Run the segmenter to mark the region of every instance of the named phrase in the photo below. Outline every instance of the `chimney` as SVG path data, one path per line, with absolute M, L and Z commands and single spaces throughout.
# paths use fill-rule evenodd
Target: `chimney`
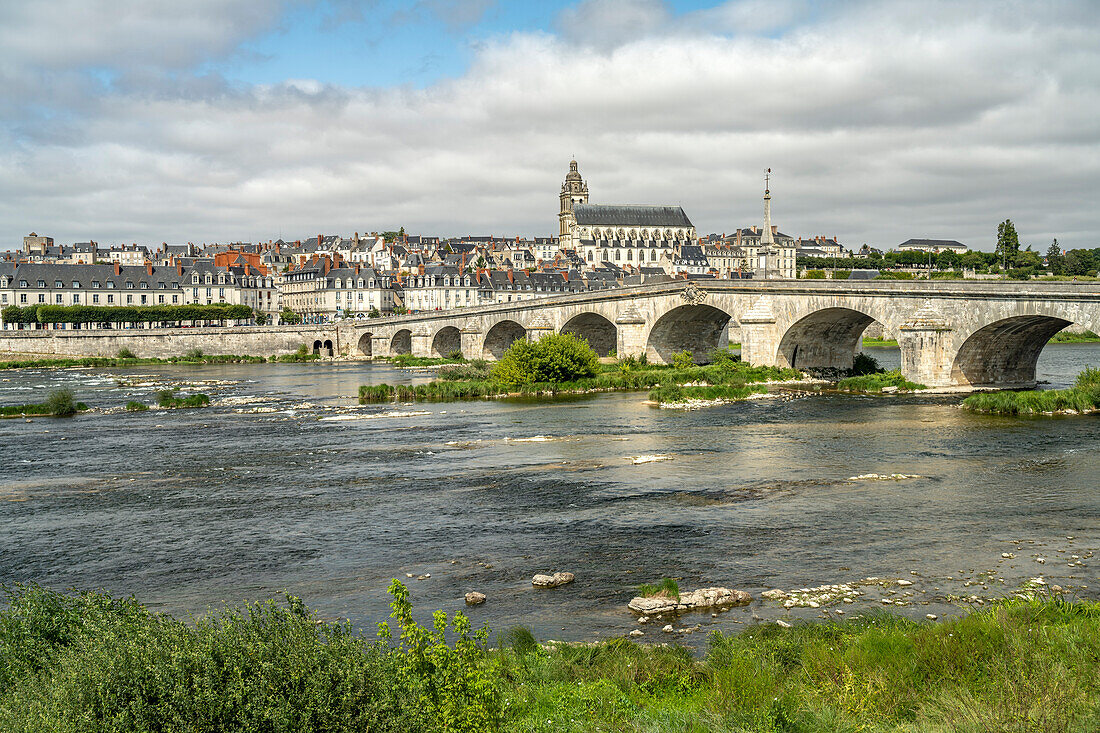
M 117 276 L 121 274 L 120 265 L 120 263 L 116 260 L 114 263 L 114 274 Z

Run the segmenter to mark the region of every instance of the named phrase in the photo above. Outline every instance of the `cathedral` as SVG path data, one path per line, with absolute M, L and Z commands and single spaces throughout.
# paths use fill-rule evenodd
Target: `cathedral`
M 697 232 L 681 206 L 600 205 L 589 204 L 589 190 L 578 170 L 577 160 L 571 160 L 569 171 L 561 188 L 559 221 L 560 247 L 573 250 L 591 266 L 609 263 L 619 266 L 658 267 L 662 259 L 671 260 L 679 246 L 698 244 Z

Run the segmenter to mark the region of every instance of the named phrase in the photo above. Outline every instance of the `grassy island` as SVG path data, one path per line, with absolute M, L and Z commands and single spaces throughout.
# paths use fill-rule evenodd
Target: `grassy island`
M 393 613 L 373 640 L 345 623 L 319 620 L 297 597 L 227 609 L 188 622 L 152 612 L 132 598 L 115 598 L 98 593 L 64 594 L 32 585 L 8 589 L 7 607 L 0 614 L 0 728 L 11 733 L 178 730 L 233 733 L 248 731 L 447 731 L 649 731 L 654 732 L 817 731 L 1093 731 L 1100 727 L 1100 604 L 1050 597 L 1000 602 L 987 609 L 941 623 L 919 622 L 879 613 L 839 622 L 756 626 L 736 635 L 715 632 L 702 659 L 680 646 L 645 646 L 621 639 L 593 644 L 541 644 L 522 626 L 493 638 L 487 629 L 474 631 L 464 614 L 435 613 L 431 628 L 416 624 L 406 588 L 396 580 L 390 586 Z
M 773 367 L 751 367 L 728 349 L 711 352 L 709 365 L 695 365 L 688 351 L 675 354 L 672 366 L 649 365 L 645 358 L 626 357 L 613 364 L 602 364 L 585 341 L 569 334 L 556 334 L 531 342 L 524 340 L 516 341 L 494 365 L 478 360 L 466 362 L 456 355 L 442 361 L 398 356 L 394 361 L 404 366 L 427 366 L 441 364 L 437 380 L 421 385 L 362 385 L 359 391 L 360 402 L 455 400 L 503 396 L 577 394 L 613 391 L 651 391 L 650 396 L 655 402 L 674 402 L 689 399 L 742 399 L 751 394 L 764 391 L 761 382 L 794 380 L 801 376 L 798 371 Z
M 1088 367 L 1078 375 L 1072 388 L 1060 390 L 1005 391 L 975 394 L 968 397 L 962 403 L 965 408 L 976 412 L 1003 415 L 1080 414 L 1100 410 L 1100 369 Z
M 0 417 L 44 416 L 49 417 L 67 417 L 90 409 L 84 402 L 75 402 L 74 393 L 68 389 L 61 389 L 50 392 L 45 403 L 8 406 L 0 406 Z

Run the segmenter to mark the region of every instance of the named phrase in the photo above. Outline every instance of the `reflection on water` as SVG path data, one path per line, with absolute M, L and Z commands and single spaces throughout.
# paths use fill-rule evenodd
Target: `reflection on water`
M 157 608 L 177 612 L 204 610 L 214 603 L 264 598 L 287 588 L 329 616 L 348 617 L 368 630 L 387 613 L 385 588 L 392 577 L 432 575 L 409 583 L 419 610 L 460 609 L 465 591 L 482 590 L 490 600 L 468 613 L 498 629 L 524 622 L 544 638 L 588 638 L 623 634 L 635 625 L 625 606 L 635 585 L 668 576 L 680 578 L 680 588 L 720 584 L 744 589 L 795 588 L 876 576 L 913 577 L 928 604 L 898 609 L 914 615 L 951 610 L 947 596 L 984 570 L 1004 579 L 986 594 L 1005 592 L 1038 573 L 1088 595 L 1098 586 L 1089 555 L 1100 543 L 1100 442 L 1094 418 L 1014 419 L 974 416 L 957 409 L 958 397 L 865 398 L 830 394 L 789 401 L 764 400 L 687 413 L 646 407 L 641 394 L 609 394 L 551 402 L 498 401 L 358 407 L 355 394 L 360 383 L 426 380 L 431 376 L 364 363 L 206 366 L 4 373 L 0 401 L 9 405 L 58 386 L 72 386 L 87 403 L 110 410 L 133 400 L 147 401 L 163 382 L 192 384 L 214 396 L 214 407 L 197 411 L 91 414 L 67 420 L 0 420 L 0 579 L 133 593 Z M 1040 362 L 1041 377 L 1066 386 L 1085 363 L 1100 363 L 1100 347 L 1090 344 L 1048 346 Z M 576 583 L 550 592 L 530 588 L 531 574 L 562 569 L 577 573 Z M 755 606 L 695 621 L 736 629 L 764 609 Z M 867 473 L 925 476 L 903 481 L 848 481 Z M 885 367 L 897 366 L 897 350 L 870 350 Z M 667 454 L 672 460 L 636 465 L 629 459 L 642 454 Z

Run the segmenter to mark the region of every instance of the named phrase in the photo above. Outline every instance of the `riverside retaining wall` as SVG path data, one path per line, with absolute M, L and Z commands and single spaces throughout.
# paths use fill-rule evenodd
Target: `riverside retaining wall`
M 336 329 L 313 326 L 248 326 L 236 327 L 112 330 L 0 331 L 0 359 L 4 353 L 55 355 L 61 357 L 98 356 L 115 357 L 121 349 L 129 349 L 137 357 L 167 358 L 182 355 L 193 349 L 199 349 L 208 354 L 223 354 L 265 356 L 294 353 L 303 343 L 311 353 L 317 341 L 331 341 L 335 353 L 340 353 L 340 337 Z

